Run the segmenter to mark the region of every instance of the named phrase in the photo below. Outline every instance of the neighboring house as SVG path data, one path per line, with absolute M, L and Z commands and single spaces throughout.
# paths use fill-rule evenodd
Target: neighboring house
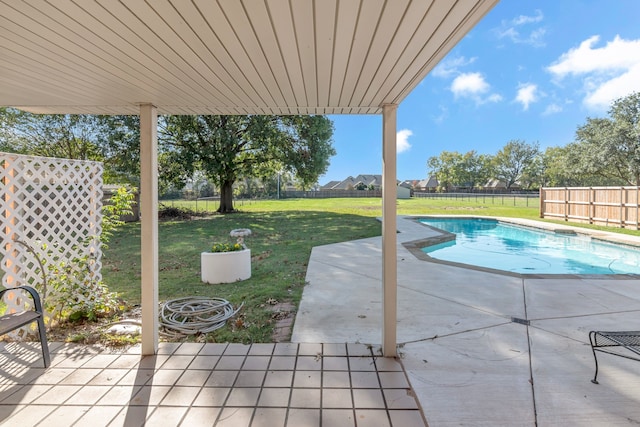
M 329 183 L 322 187 L 323 189 L 340 190 L 351 190 L 355 189 L 358 185 L 362 184 L 365 188 L 369 188 L 370 185 L 372 185 L 374 189 L 381 189 L 382 183 L 382 175 L 359 175 L 355 177 L 350 176 L 344 180 L 335 185 L 330 188 L 325 188 L 329 186 Z
M 423 180 L 419 182 L 416 189 L 421 191 L 434 192 L 437 190 L 439 184 L 438 181 L 435 176 L 431 175 L 428 179 Z
M 335 181 L 330 181 L 330 182 L 320 187 L 320 190 L 333 190 L 339 183 L 340 185 L 340 181 L 334 180 Z
M 486 190 L 506 190 L 506 183 L 500 180 L 494 178 L 492 179 L 491 179 L 485 184 L 483 188 Z M 521 188 L 519 184 L 518 183 L 514 183 L 510 188 L 512 190 L 517 190 Z

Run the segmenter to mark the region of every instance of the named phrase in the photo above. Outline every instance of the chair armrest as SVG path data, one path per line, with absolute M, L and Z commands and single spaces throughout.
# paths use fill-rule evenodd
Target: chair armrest
M 41 313 L 43 313 L 42 305 L 41 302 L 40 297 L 37 291 L 31 286 L 23 285 L 24 286 L 19 286 L 11 288 L 7 288 L 0 290 L 0 298 L 5 292 L 12 291 L 23 290 L 28 292 L 31 296 L 31 297 L 34 302 L 34 311 Z

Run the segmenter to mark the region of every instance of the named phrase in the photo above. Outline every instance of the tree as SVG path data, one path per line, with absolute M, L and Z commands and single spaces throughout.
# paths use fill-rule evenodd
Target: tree
M 467 187 L 472 189 L 486 181 L 490 175 L 490 164 L 491 156 L 485 155 L 479 155 L 473 150 L 463 154 L 455 152 L 442 151 L 438 157 L 429 157 L 427 165 L 431 175 L 435 175 L 441 187 L 449 190 L 453 187 Z
M 161 121 L 159 135 L 163 157 L 161 173 L 168 182 L 184 182 L 195 170 L 200 169 L 220 190 L 220 204 L 218 212 L 233 212 L 233 185 L 239 178 L 252 176 L 264 179 L 279 172 L 291 172 L 303 185 L 310 186 L 327 170 L 330 157 L 336 154 L 331 144 L 333 129 L 332 122 L 324 116 L 215 116 L 204 116 L 167 116 Z
M 631 185 L 640 185 L 640 93 L 636 92 L 626 97 L 615 100 L 608 112 L 610 118 L 588 118 L 586 124 L 579 127 L 576 133 L 576 144 L 572 147 L 580 153 L 581 160 L 578 164 L 580 172 L 587 174 L 594 174 L 609 180 L 618 180 Z
M 528 168 L 532 166 L 535 159 L 540 153 L 538 143 L 529 144 L 521 140 L 511 140 L 496 154 L 493 160 L 494 168 L 494 176 L 505 183 L 507 190 L 514 184 L 521 181 Z

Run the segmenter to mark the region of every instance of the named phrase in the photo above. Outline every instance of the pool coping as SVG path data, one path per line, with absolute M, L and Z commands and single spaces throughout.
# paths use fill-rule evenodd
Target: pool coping
M 440 234 L 433 236 L 401 243 L 413 256 L 422 261 L 451 266 L 512 277 L 536 279 L 566 279 L 593 279 L 636 280 L 640 279 L 640 274 L 540 274 L 518 273 L 463 263 L 442 260 L 434 258 L 425 253 L 421 248 L 455 240 L 455 234 L 421 223 L 420 220 L 426 218 L 455 218 L 478 219 L 490 219 L 509 224 L 530 228 L 539 229 L 560 234 L 567 234 L 584 235 L 598 241 L 632 247 L 640 250 L 640 237 L 625 235 L 621 235 L 617 233 L 586 229 L 578 227 L 525 219 L 487 216 L 467 215 L 411 215 L 403 218 Z

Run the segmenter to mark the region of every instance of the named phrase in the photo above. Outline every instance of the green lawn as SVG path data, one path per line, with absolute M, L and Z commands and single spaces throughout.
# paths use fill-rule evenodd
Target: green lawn
M 381 198 L 350 198 L 346 199 L 294 199 L 236 202 L 235 206 L 241 212 L 227 215 L 216 215 L 185 221 L 160 222 L 159 230 L 160 300 L 196 295 L 225 298 L 235 305 L 244 302 L 245 306 L 239 317 L 207 338 L 211 341 L 252 342 L 270 342 L 274 321 L 268 307 L 272 301 L 299 303 L 305 281 L 306 269 L 311 250 L 315 246 L 381 235 L 381 223 L 375 219 L 381 215 Z M 135 223 L 126 225 L 113 236 L 104 254 L 102 274 L 109 289 L 118 292 L 130 304 L 140 304 L 140 225 Z M 249 280 L 232 284 L 216 285 L 203 284 L 200 280 L 200 253 L 207 250 L 214 241 L 233 241 L 227 234 L 235 228 L 250 228 L 253 233 L 245 242 L 252 251 L 252 276 Z M 414 215 L 423 214 L 457 214 L 512 217 L 538 219 L 538 199 L 528 200 L 529 207 L 521 200 L 506 199 L 506 203 L 467 199 L 419 199 L 397 200 L 398 214 Z M 195 202 L 162 202 L 166 205 L 180 206 L 195 209 Z M 217 207 L 214 202 L 209 202 L 208 207 L 212 211 Z M 203 202 L 199 201 L 198 210 L 203 210 Z M 636 230 L 624 232 L 640 235 Z M 609 231 L 620 231 L 609 227 Z

